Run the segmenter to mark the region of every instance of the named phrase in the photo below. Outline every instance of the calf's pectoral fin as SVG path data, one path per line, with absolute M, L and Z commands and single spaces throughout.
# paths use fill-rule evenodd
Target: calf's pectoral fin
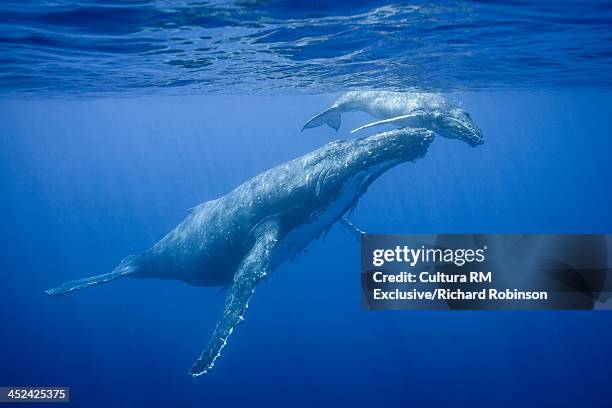
M 364 129 L 377 126 L 388 125 L 394 125 L 402 127 L 405 126 L 405 122 L 412 120 L 418 119 L 424 115 L 423 113 L 411 113 L 409 114 L 400 116 L 388 119 L 381 120 L 364 125 L 351 131 L 350 133 L 354 133 Z
M 257 285 L 266 278 L 269 270 L 271 256 L 278 242 L 278 225 L 276 221 L 268 220 L 257 228 L 255 244 L 239 265 L 233 279 L 221 316 L 207 345 L 189 372 L 191 376 L 195 377 L 207 374 L 211 371 L 223 348 L 226 344 L 228 338 L 239 323 L 243 321 L 243 315 L 248 307 L 248 303 Z

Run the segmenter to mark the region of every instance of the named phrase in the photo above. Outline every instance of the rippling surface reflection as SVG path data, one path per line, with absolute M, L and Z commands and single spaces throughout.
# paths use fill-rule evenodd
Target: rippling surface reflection
M 333 2 L 265 1 L 218 2 L 176 1 L 57 1 L 5 1 L 0 4 L 0 91 L 4 94 L 103 94 L 196 93 L 208 91 L 277 93 L 282 92 L 326 92 L 357 88 L 394 89 L 460 90 L 610 87 L 612 4 L 601 1 L 531 2 L 527 1 L 412 3 L 387 3 L 379 1 Z

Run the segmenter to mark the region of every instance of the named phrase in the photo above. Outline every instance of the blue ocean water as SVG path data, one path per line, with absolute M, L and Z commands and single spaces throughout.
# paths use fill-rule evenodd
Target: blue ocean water
M 258 173 L 317 148 L 331 140 L 350 137 L 348 131 L 371 120 L 364 114 L 345 115 L 338 134 L 326 126 L 299 133 L 304 121 L 329 106 L 341 92 L 351 89 L 429 90 L 439 92 L 468 111 L 485 134 L 486 143 L 476 148 L 438 137 L 424 159 L 392 169 L 373 184 L 351 217 L 360 228 L 373 233 L 500 232 L 612 232 L 610 45 L 611 6 L 605 2 L 461 2 L 389 4 L 383 2 L 321 3 L 306 6 L 295 2 L 6 2 L 0 5 L 0 221 L 3 233 L 0 248 L 0 385 L 70 385 L 72 405 L 80 407 L 251 406 L 608 406 L 612 328 L 610 312 L 368 312 L 360 306 L 359 245 L 341 226 L 335 226 L 324 240 L 313 243 L 296 262 L 283 265 L 256 291 L 244 323 L 233 334 L 212 374 L 194 380 L 186 374 L 214 328 L 225 297 L 217 288 L 196 288 L 180 282 L 126 279 L 61 298 L 46 297 L 42 290 L 67 280 L 108 272 L 126 255 L 147 249 L 185 217 L 187 208 L 222 195 Z
M 168 93 L 177 94 L 214 91 L 242 93 L 324 93 L 356 88 L 461 91 L 469 90 L 583 87 L 610 87 L 612 5 L 606 0 L 566 0 L 554 1 L 505 0 L 491 1 L 392 2 L 379 0 L 336 1 L 254 0 L 229 1 L 157 0 L 5 1 L 0 4 L 0 94 L 86 94 L 90 95 Z

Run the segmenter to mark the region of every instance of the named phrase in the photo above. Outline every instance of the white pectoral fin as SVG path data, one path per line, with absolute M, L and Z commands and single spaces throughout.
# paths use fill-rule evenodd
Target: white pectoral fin
M 188 373 L 194 377 L 204 375 L 210 372 L 232 332 L 237 325 L 243 321 L 243 315 L 248 307 L 248 303 L 256 287 L 267 275 L 271 256 L 278 242 L 278 225 L 276 221 L 267 221 L 257 229 L 256 241 L 251 250 L 242 261 L 237 269 L 232 283 L 220 318 L 206 347 Z
M 409 114 L 400 116 L 388 119 L 386 119 L 364 125 L 351 131 L 350 133 L 354 133 L 364 129 L 377 126 L 388 125 L 394 125 L 402 127 L 406 126 L 407 122 L 414 120 L 419 118 L 422 114 L 418 113 L 411 113 Z

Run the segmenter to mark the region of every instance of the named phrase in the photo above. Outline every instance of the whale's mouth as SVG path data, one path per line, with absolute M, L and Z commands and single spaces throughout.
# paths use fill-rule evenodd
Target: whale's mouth
M 484 143 L 484 136 L 482 131 L 476 126 L 472 124 L 471 126 L 464 126 L 460 132 L 461 136 L 460 138 L 470 145 L 470 146 L 475 147 Z
M 445 116 L 442 121 L 444 125 L 441 135 L 448 138 L 457 139 L 461 140 L 473 147 L 480 145 L 484 143 L 484 136 L 482 130 L 476 126 L 465 112 L 464 117 Z

